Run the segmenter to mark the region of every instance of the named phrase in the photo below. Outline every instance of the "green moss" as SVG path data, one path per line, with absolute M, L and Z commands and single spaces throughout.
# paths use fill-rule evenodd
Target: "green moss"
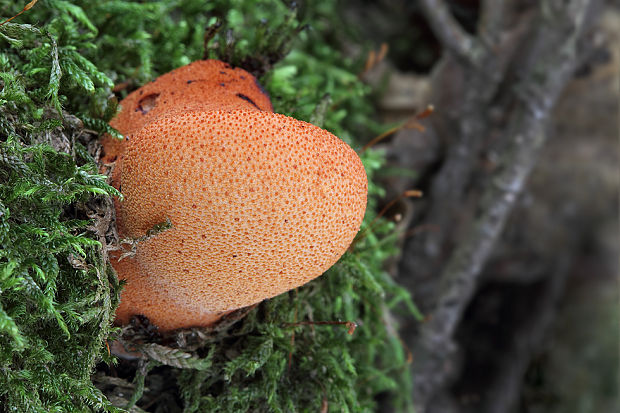
M 307 120 L 322 119 L 323 126 L 356 147 L 376 126 L 371 119 L 372 107 L 365 97 L 370 90 L 356 78 L 357 63 L 343 58 L 334 42 L 338 2 L 321 2 L 321 6 L 297 10 L 280 1 L 227 1 L 179 0 L 142 2 L 43 0 L 12 22 L 0 26 L 0 329 L 0 404 L 8 411 L 116 411 L 116 406 L 140 405 L 146 373 L 174 379 L 177 384 L 166 390 L 187 411 L 318 411 L 327 406 L 330 411 L 372 411 L 378 393 L 389 395 L 399 410 L 410 406 L 410 379 L 406 355 L 391 320 L 390 310 L 416 312 L 409 296 L 384 273 L 382 263 L 394 252 L 392 224 L 379 220 L 330 271 L 310 284 L 261 304 L 223 334 L 208 337 L 191 347 L 163 342 L 147 344 L 151 360 L 137 365 L 121 362 L 135 377 L 136 393 L 121 401 L 107 390 L 99 373 L 96 388 L 91 377 L 97 362 L 111 363 L 105 342 L 119 333 L 110 326 L 120 287 L 106 260 L 106 235 L 110 198 L 115 192 L 98 173 L 93 159 L 95 132 L 114 132 L 106 125 L 117 109 L 112 85 L 123 85 L 121 95 L 165 72 L 207 55 L 223 59 L 257 73 L 271 94 L 276 111 Z M 362 157 L 369 176 L 369 206 L 363 229 L 373 220 L 377 199 L 383 192 L 372 179 L 382 164 L 382 153 L 367 150 Z M 301 324 L 300 321 L 354 321 L 360 326 L 350 335 L 346 324 Z M 0 9 L 7 18 L 21 11 L 13 1 L 0 0 Z M 219 21 L 222 25 L 204 50 L 204 30 Z

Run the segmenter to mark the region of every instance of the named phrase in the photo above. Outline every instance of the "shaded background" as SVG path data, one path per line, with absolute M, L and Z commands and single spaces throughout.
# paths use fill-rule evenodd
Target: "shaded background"
M 593 2 L 588 10 L 571 71 L 541 126 L 547 142 L 533 160 L 533 169 L 512 208 L 499 237 L 476 277 L 470 299 L 466 299 L 449 346 L 430 355 L 423 348 L 424 326 L 404 325 L 403 337 L 413 351 L 418 410 L 433 412 L 618 412 L 618 183 L 618 108 L 620 61 L 620 9 L 617 2 Z M 344 1 L 343 17 L 360 43 L 349 45 L 351 55 L 360 54 L 360 44 L 379 50 L 381 42 L 389 45 L 388 57 L 363 75 L 381 91 L 374 99 L 384 121 L 399 125 L 434 103 L 436 111 L 430 118 L 420 121 L 427 129 L 403 128 L 380 145 L 388 152 L 389 164 L 382 177 L 388 189 L 386 204 L 405 190 L 415 188 L 426 192 L 421 200 L 402 200 L 387 213 L 401 225 L 403 252 L 390 269 L 394 277 L 412 291 L 416 302 L 431 320 L 446 283 L 446 265 L 461 244 L 471 242 L 466 229 L 480 214 L 481 198 L 510 149 L 508 141 L 518 135 L 506 134 L 529 68 L 539 65 L 548 73 L 557 70 L 531 50 L 544 49 L 548 36 L 538 37 L 540 5 L 554 2 L 506 1 L 503 20 L 496 29 L 500 39 L 492 50 L 499 63 L 495 88 L 482 81 L 479 94 L 489 93 L 488 98 L 466 97 L 476 80 L 466 62 L 436 38 L 421 1 Z M 450 163 L 451 149 L 463 139 L 463 115 L 472 117 L 470 128 L 477 128 L 469 165 L 460 170 L 467 174 L 467 181 L 453 191 L 460 195 L 436 196 L 442 170 Z M 478 35 L 483 4 L 476 0 L 445 1 L 453 18 L 474 38 Z M 549 94 L 544 85 L 533 83 L 534 94 Z M 575 33 L 555 27 L 565 39 Z M 438 234 L 439 241 L 433 245 L 428 234 Z M 445 192 L 450 192 L 452 183 L 444 180 Z M 437 209 L 452 209 L 450 213 L 436 214 Z M 561 14 L 545 17 L 561 21 Z M 430 360 L 436 370 L 423 367 Z M 473 101 L 477 107 L 462 109 Z

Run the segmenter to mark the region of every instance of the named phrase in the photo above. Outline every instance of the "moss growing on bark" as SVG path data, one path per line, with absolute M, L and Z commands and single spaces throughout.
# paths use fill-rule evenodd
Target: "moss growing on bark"
M 223 59 L 258 74 L 271 95 L 276 111 L 305 120 L 322 120 L 323 126 L 354 146 L 370 137 L 372 107 L 364 97 L 370 90 L 356 78 L 356 63 L 346 60 L 328 38 L 333 37 L 338 5 L 333 1 L 298 9 L 279 1 L 226 1 L 178 0 L 145 2 L 40 0 L 18 18 L 0 27 L 0 306 L 0 405 L 7 411 L 123 411 L 133 406 L 151 411 L 160 406 L 187 411 L 356 411 L 372 410 L 379 394 L 390 397 L 399 410 L 410 406 L 407 355 L 399 340 L 389 312 L 394 308 L 416 312 L 408 294 L 391 281 L 381 266 L 394 251 L 392 225 L 379 220 L 332 269 L 311 284 L 263 303 L 223 333 L 166 342 L 155 335 L 141 342 L 149 356 L 141 361 L 113 361 L 106 344 L 121 333 L 111 325 L 120 287 L 106 259 L 106 233 L 111 211 L 110 196 L 117 193 L 96 170 L 97 133 L 112 132 L 107 123 L 116 111 L 117 97 L 170 70 L 205 56 Z M 361 155 L 369 176 L 369 206 L 363 229 L 374 219 L 377 199 L 383 192 L 372 180 L 382 163 L 382 153 L 368 151 Z M 0 10 L 5 19 L 17 14 L 24 5 L 0 0 Z M 353 334 L 349 334 L 350 324 L 321 324 L 338 320 L 358 323 Z M 209 26 L 214 34 L 205 50 L 204 33 Z

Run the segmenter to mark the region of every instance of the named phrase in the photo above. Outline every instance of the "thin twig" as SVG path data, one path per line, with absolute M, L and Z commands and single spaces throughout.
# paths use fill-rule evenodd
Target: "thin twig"
M 459 57 L 469 62 L 476 67 L 481 60 L 484 50 L 482 46 L 475 37 L 468 34 L 456 20 L 443 0 L 420 0 L 420 3 L 433 31 L 444 47 Z
M 497 45 L 500 41 L 501 32 L 504 27 L 507 0 L 482 0 L 480 20 L 478 30 L 481 41 L 486 45 L 490 47 Z
M 501 90 L 510 64 L 520 66 L 515 70 L 522 72 L 524 63 L 514 58 L 527 46 L 529 33 L 536 26 L 533 21 L 535 12 L 529 11 L 502 19 L 511 27 L 502 33 L 501 42 L 484 54 L 480 65 L 474 66 L 461 59 L 456 59 L 452 53 L 444 55 L 434 71 L 432 88 L 437 92 L 436 103 L 443 107 L 433 119 L 431 126 L 440 139 L 448 143 L 438 171 L 433 177 L 427 193 L 428 207 L 420 213 L 424 223 L 439 227 L 441 231 L 429 232 L 407 242 L 404 247 L 405 258 L 400 266 L 403 272 L 420 274 L 417 279 L 432 279 L 446 260 L 445 254 L 450 252 L 457 240 L 454 234 L 461 234 L 460 224 L 470 213 L 469 203 L 472 192 L 471 188 L 476 188 L 474 179 L 486 143 L 497 138 L 497 114 L 507 112 L 510 108 L 497 106 L 498 96 L 509 92 Z M 436 301 L 435 287 L 431 286 L 421 299 L 422 306 L 431 309 Z M 408 276 L 405 282 L 411 289 L 420 287 L 414 283 L 414 277 Z M 487 10 L 488 16 L 495 13 Z
M 502 140 L 511 144 L 506 150 L 502 166 L 491 176 L 491 182 L 478 203 L 479 216 L 469 224 L 459 245 L 449 259 L 441 274 L 443 285 L 437 306 L 429 322 L 422 326 L 418 349 L 423 358 L 413 369 L 417 379 L 414 393 L 419 412 L 424 412 L 427 403 L 444 383 L 452 368 L 448 365 L 454 351 L 453 336 L 465 310 L 475 291 L 479 274 L 487 261 L 511 211 L 533 167 L 546 139 L 544 131 L 547 118 L 556 100 L 575 68 L 577 43 L 583 28 L 584 18 L 591 4 L 590 0 L 574 0 L 566 7 L 561 1 L 549 0 L 541 3 L 541 19 L 531 52 L 537 64 L 526 73 L 519 88 L 516 106 Z M 545 19 L 543 12 L 550 7 L 554 10 L 554 19 Z
M 421 112 L 415 115 L 411 118 L 404 122 L 383 132 L 379 135 L 374 138 L 362 147 L 358 152 L 359 156 L 367 150 L 393 134 L 403 129 L 415 129 L 421 132 L 425 132 L 425 127 L 417 121 L 419 120 L 427 118 L 432 115 L 435 109 L 433 104 L 428 104 L 426 108 Z M 314 122 L 309 122 L 314 124 Z

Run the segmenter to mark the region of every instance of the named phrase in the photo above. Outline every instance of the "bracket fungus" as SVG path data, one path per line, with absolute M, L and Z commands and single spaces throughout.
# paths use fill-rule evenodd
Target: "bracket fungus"
M 366 208 L 367 178 L 359 157 L 345 142 L 319 127 L 273 112 L 269 98 L 251 74 L 214 60 L 196 62 L 164 75 L 132 93 L 121 102 L 122 110 L 110 123 L 128 138 L 121 144 L 111 138 L 104 138 L 104 160 L 118 159 L 112 173 L 112 183 L 123 191 L 124 201 L 115 200 L 118 230 L 121 237 L 138 238 L 163 221 L 170 220 L 172 227 L 139 243 L 132 256 L 120 260 L 120 251 L 111 255 L 111 262 L 121 279 L 126 280 L 116 321 L 125 325 L 133 315 L 144 315 L 162 331 L 211 325 L 227 313 L 259 302 L 299 286 L 319 276 L 339 259 L 358 232 Z

